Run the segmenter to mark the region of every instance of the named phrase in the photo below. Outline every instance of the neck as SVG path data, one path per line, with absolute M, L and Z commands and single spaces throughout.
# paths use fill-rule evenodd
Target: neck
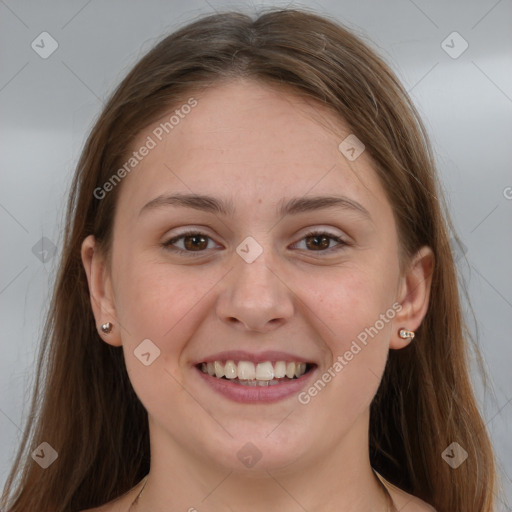
M 368 446 L 367 430 L 358 425 L 347 433 L 335 449 L 310 457 L 306 460 L 294 461 L 283 467 L 259 464 L 249 471 L 241 471 L 195 458 L 179 444 L 172 441 L 150 421 L 152 459 L 150 472 L 142 493 L 133 508 L 133 512 L 165 512 L 169 510 L 182 510 L 190 512 L 217 512 L 229 510 L 244 512 L 250 510 L 265 510 L 269 512 L 294 512 L 301 509 L 311 512 L 376 512 L 389 510 L 389 496 L 370 466 Z

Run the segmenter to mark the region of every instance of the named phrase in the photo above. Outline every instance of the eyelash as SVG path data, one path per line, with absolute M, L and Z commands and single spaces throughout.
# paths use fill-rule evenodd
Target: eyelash
M 173 244 L 182 239 L 193 236 L 201 236 L 209 240 L 212 240 L 212 238 L 198 231 L 188 231 L 170 239 L 162 244 L 164 248 L 178 254 L 183 254 L 194 257 L 202 255 L 207 250 L 192 251 L 181 249 L 173 246 Z M 324 231 L 310 231 L 303 236 L 300 240 L 301 241 L 309 237 L 320 237 L 324 236 L 338 243 L 339 245 L 333 248 L 323 249 L 316 251 L 311 250 L 310 252 L 328 253 L 340 250 L 345 246 L 350 244 L 340 237 L 331 233 Z

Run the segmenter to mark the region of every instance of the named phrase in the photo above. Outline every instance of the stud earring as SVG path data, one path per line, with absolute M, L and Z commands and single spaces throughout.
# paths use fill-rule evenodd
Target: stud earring
M 101 325 L 101 329 L 103 333 L 108 334 L 112 331 L 113 325 L 112 323 L 108 322 Z
M 415 337 L 415 333 L 414 331 L 410 331 L 406 329 L 403 328 L 399 330 L 399 334 L 400 338 L 405 339 L 411 339 L 411 340 Z

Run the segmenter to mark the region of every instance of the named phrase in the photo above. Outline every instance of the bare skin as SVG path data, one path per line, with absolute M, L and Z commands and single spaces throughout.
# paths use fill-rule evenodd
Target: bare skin
M 101 334 L 106 343 L 123 347 L 130 380 L 148 413 L 151 443 L 151 470 L 144 493 L 133 510 L 158 512 L 171 510 L 292 512 L 303 508 L 311 512 L 386 512 L 387 500 L 370 465 L 368 449 L 369 408 L 382 377 L 389 350 L 401 350 L 411 342 L 398 336 L 400 328 L 417 329 L 427 312 L 433 261 L 432 251 L 424 246 L 404 267 L 400 266 L 398 237 L 392 208 L 365 151 L 352 163 L 338 150 L 339 143 L 351 133 L 332 113 L 291 94 L 252 81 L 235 81 L 216 85 L 197 97 L 198 104 L 143 160 L 121 183 L 110 261 L 99 253 L 93 236 L 86 238 L 81 249 L 97 325 L 110 321 L 116 326 L 111 334 Z M 257 355 L 265 351 L 285 351 L 314 364 L 301 402 L 297 394 L 269 403 L 239 403 L 217 392 L 201 375 L 197 362 L 208 356 L 233 349 Z M 230 202 L 234 209 L 226 214 L 155 201 L 161 195 L 194 193 Z M 307 393 L 312 383 L 333 369 L 338 357 L 348 353 L 360 334 L 373 325 L 378 331 L 334 376 L 320 393 Z M 346 199 L 342 206 L 317 208 L 284 215 L 278 211 L 284 199 L 334 196 Z M 432 511 L 424 502 L 388 485 L 396 507 L 403 512 Z M 124 496 L 93 511 L 127 512 L 141 488 L 141 483 Z M 133 352 L 145 338 L 158 347 L 161 355 L 149 366 L 143 365 Z M 235 249 L 250 235 L 263 250 L 251 264 L 242 259 Z M 262 459 L 253 468 L 243 467 L 237 454 L 249 442 L 258 449 Z M 159 123 L 140 134 L 132 147 L 139 148 Z M 182 235 L 190 229 L 201 235 L 194 237 Z
M 388 482 L 384 482 L 393 501 L 397 509 L 401 512 L 435 512 L 435 509 L 423 501 L 397 488 Z M 137 497 L 143 486 L 144 481 L 141 481 L 140 483 L 123 496 L 103 506 L 87 510 L 82 512 L 128 512 L 130 507 Z M 132 510 L 138 510 L 135 504 Z M 141 506 L 142 508 L 142 499 Z

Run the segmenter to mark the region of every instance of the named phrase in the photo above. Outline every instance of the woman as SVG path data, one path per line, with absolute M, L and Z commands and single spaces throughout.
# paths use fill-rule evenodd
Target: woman
M 455 271 L 449 244 L 449 224 L 442 212 L 435 170 L 425 131 L 405 91 L 385 63 L 355 35 L 323 17 L 295 10 L 271 11 L 255 19 L 236 13 L 210 16 L 189 25 L 163 40 L 135 66 L 108 102 L 89 137 L 78 166 L 69 203 L 63 256 L 45 335 L 31 419 L 4 493 L 3 508 L 10 511 L 139 511 L 300 510 L 486 512 L 493 510 L 495 471 L 491 446 L 471 389 Z

